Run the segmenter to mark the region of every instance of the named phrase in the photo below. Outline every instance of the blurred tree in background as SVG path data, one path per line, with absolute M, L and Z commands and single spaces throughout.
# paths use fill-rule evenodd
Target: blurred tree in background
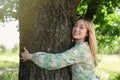
M 4 53 L 5 51 L 6 53 L 6 47 L 4 45 L 0 45 L 0 52 Z
M 17 13 L 18 15 L 17 11 L 18 5 L 18 0 L 0 0 L 0 22 L 9 21 L 18 19 Z

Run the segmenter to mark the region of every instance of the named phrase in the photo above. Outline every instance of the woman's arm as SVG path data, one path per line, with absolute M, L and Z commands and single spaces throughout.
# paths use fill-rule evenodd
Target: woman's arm
M 27 54 L 28 56 L 28 58 L 26 59 L 25 58 L 24 61 L 27 60 L 27 59 L 30 60 L 31 60 L 40 67 L 50 70 L 53 70 L 61 68 L 74 64 L 82 62 L 85 62 L 85 58 L 84 53 L 87 49 L 83 46 L 81 44 L 80 46 L 76 46 L 72 48 L 71 49 L 66 51 L 62 53 L 53 54 L 44 52 L 39 52 L 32 54 Z M 24 56 L 26 55 L 23 56 L 21 57 L 26 58 Z
M 66 51 L 62 53 L 53 54 L 44 52 L 38 52 L 34 54 L 33 53 L 32 60 L 32 61 L 40 67 L 50 70 L 53 70 L 61 68 L 74 64 L 86 61 L 84 59 L 84 52 L 80 49 L 80 45 L 79 47 L 74 47 L 69 50 Z

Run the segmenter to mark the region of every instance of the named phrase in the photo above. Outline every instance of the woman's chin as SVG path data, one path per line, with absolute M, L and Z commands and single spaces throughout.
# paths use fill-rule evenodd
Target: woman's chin
M 72 37 L 76 40 L 79 40 L 79 38 L 77 37 Z

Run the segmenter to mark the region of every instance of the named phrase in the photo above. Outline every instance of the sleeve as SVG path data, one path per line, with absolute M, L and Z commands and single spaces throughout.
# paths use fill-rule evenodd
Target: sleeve
M 74 47 L 72 48 L 71 49 L 66 51 L 62 53 L 53 54 L 44 52 L 38 52 L 33 54 L 32 61 L 40 67 L 43 68 L 50 70 L 53 70 L 61 68 L 74 64 L 86 61 L 84 60 L 84 56 L 83 49 L 82 51 L 80 47 Z

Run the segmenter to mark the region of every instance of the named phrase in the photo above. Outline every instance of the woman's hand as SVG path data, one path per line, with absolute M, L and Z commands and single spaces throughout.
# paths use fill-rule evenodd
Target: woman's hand
M 33 59 L 32 58 L 32 54 L 30 54 L 28 50 L 24 47 L 24 51 L 25 52 L 21 53 L 21 57 L 23 58 L 20 59 L 23 59 L 23 62 L 29 60 Z

